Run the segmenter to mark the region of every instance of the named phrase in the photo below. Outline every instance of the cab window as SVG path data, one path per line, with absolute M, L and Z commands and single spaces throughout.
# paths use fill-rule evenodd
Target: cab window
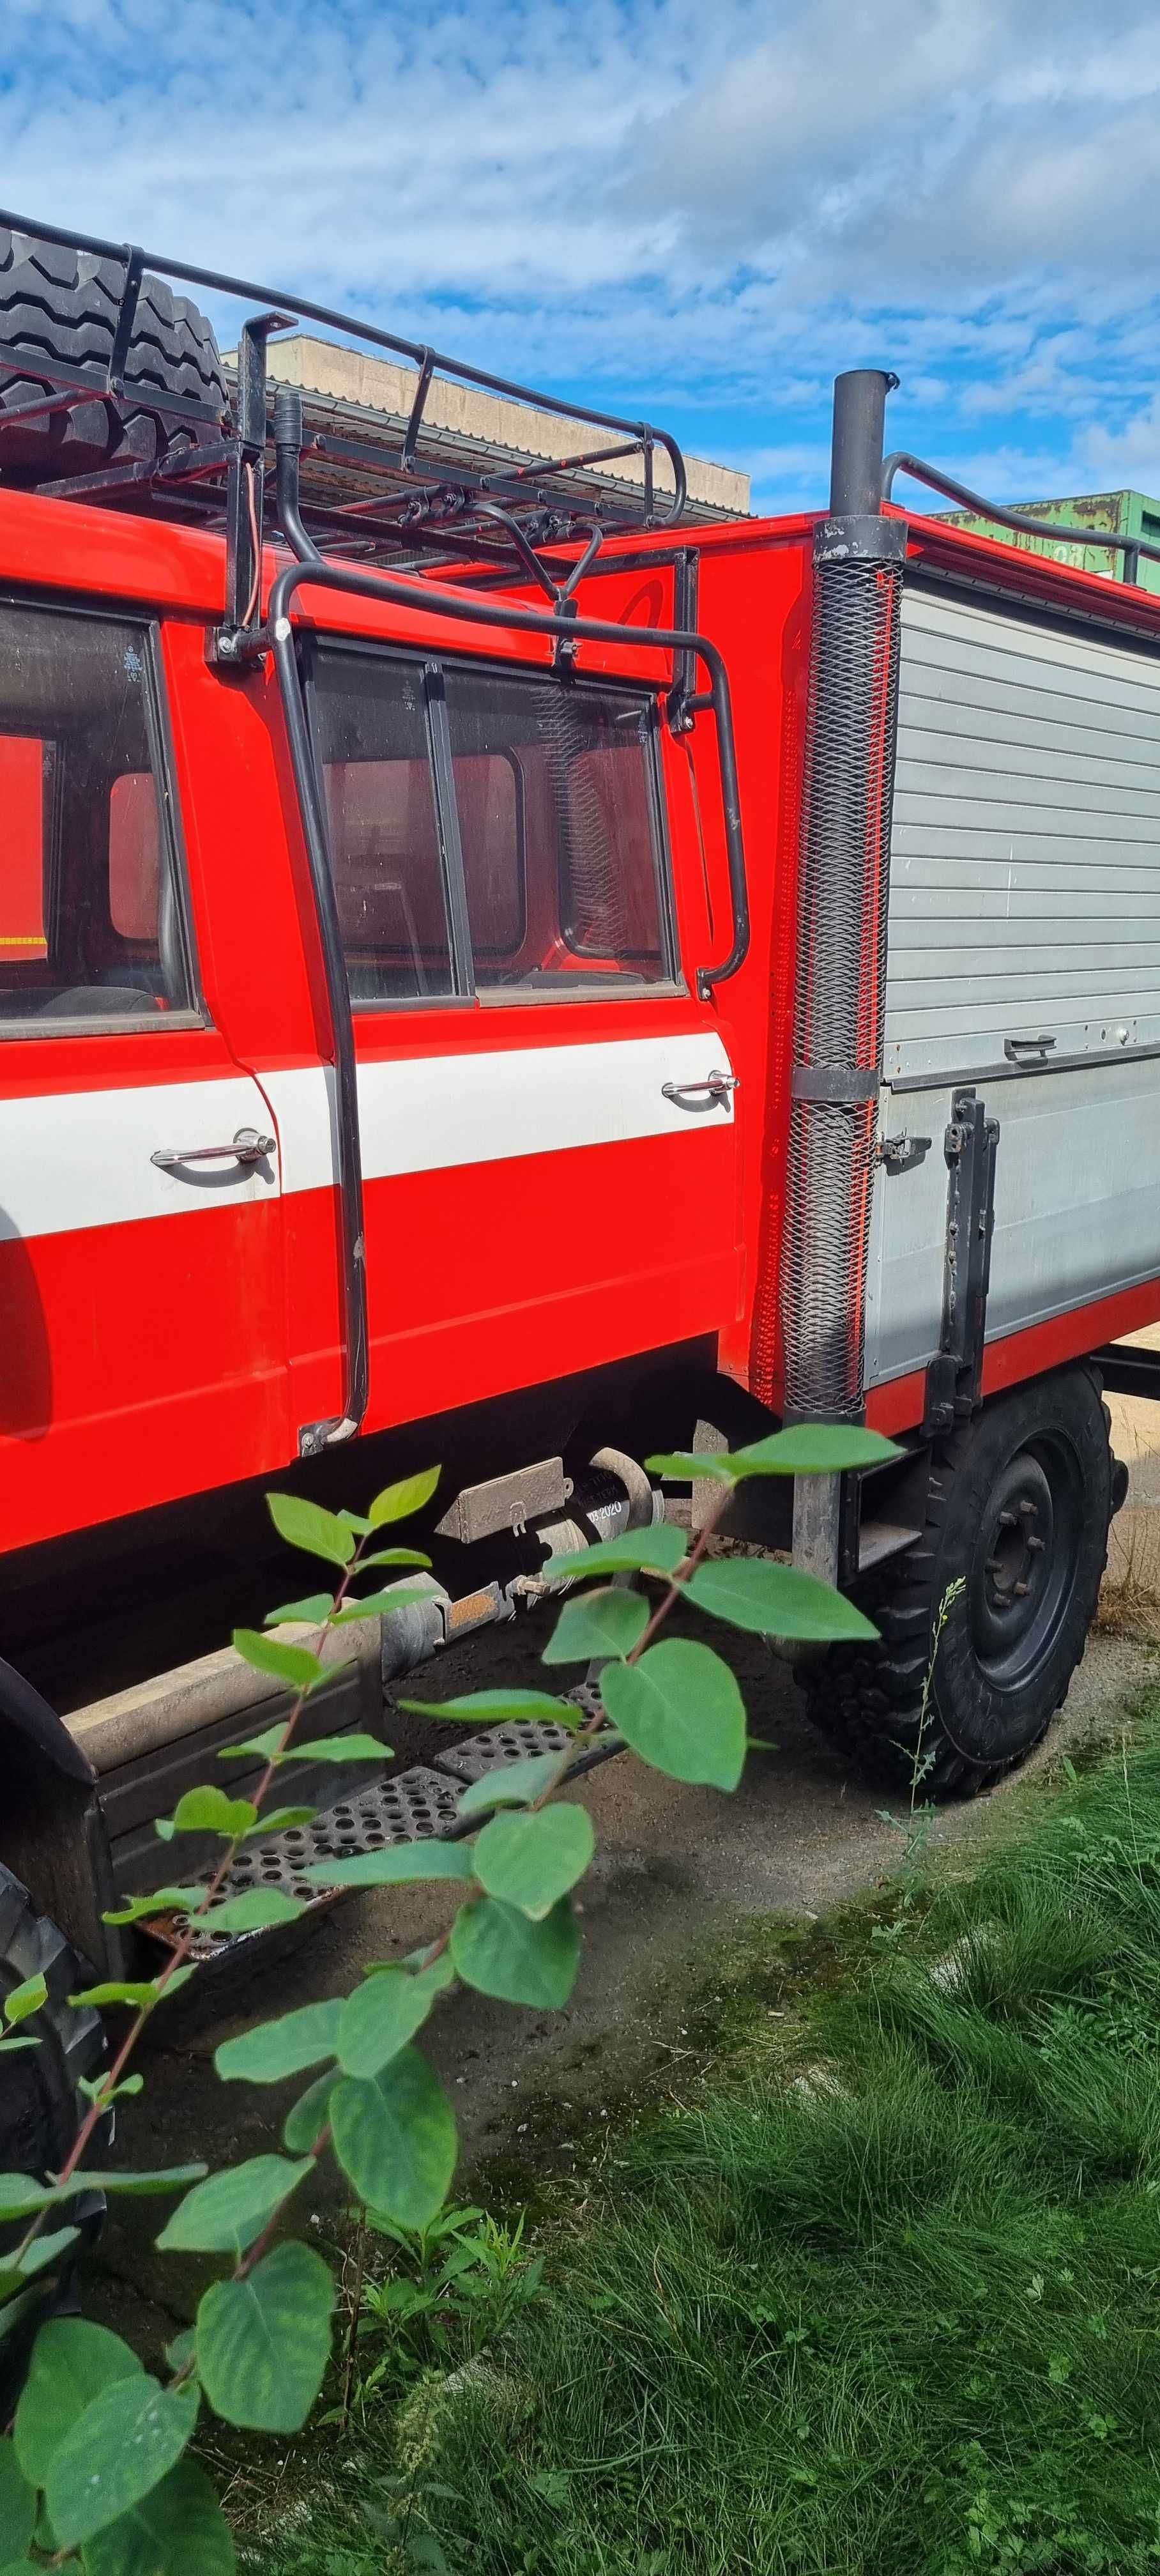
M 0 808 L 6 823 L 0 842 L 0 1025 L 34 1021 L 46 1031 L 78 1022 L 157 1020 L 193 1005 L 193 986 L 184 916 L 158 789 L 157 731 L 148 630 L 132 623 L 29 605 L 0 603 Z
M 446 997 L 578 999 L 672 982 L 675 970 L 659 821 L 653 702 L 642 692 L 542 673 L 513 674 L 320 643 L 311 653 L 310 693 L 351 997 L 356 1005 Z

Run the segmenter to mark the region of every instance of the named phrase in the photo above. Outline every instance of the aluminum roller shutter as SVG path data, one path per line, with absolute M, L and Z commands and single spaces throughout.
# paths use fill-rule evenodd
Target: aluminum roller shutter
M 1048 1033 L 1057 1057 L 1160 1042 L 1160 655 L 1083 632 L 1062 630 L 951 594 L 915 586 L 904 592 L 898 752 L 893 821 L 884 1071 L 887 1082 L 943 1070 L 970 1073 L 1003 1063 L 1005 1039 Z

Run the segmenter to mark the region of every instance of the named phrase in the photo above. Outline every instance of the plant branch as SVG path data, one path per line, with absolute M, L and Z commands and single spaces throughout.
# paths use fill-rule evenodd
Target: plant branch
M 200 1924 L 211 1909 L 246 1835 L 242 1833 L 229 1840 L 194 1912 L 189 1917 L 156 1981 L 152 1998 L 140 2006 L 104 2080 L 79 2127 L 77 2136 L 58 2177 L 61 2186 L 70 2182 L 81 2165 L 96 2130 L 149 2022 L 180 1968 L 187 1963 Z M 309 1685 L 297 1693 L 274 1751 L 267 1762 L 249 1802 L 258 1813 L 272 1786 L 281 1759 L 293 1739 L 309 1693 Z M 367 1539 L 365 1534 L 358 1542 L 318 1633 L 320 1644 L 331 1631 L 338 1612 L 344 1606 L 351 1582 L 359 1570 Z M 18 2264 L 33 2244 L 48 2216 L 48 2208 L 37 2211 L 10 2262 Z

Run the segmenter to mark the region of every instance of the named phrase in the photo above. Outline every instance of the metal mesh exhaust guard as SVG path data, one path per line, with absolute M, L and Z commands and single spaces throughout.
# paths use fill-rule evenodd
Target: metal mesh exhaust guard
M 862 517 L 822 523 L 815 539 L 814 607 L 800 863 L 793 1075 L 781 1296 L 787 1418 L 856 1420 L 863 1409 L 865 1287 L 884 1009 L 890 835 L 899 670 L 899 611 L 906 531 L 902 521 Z

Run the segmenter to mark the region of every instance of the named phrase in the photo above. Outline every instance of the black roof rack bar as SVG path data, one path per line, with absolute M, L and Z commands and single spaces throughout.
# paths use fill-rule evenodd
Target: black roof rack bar
M 655 446 L 661 445 L 670 459 L 675 487 L 656 523 L 665 526 L 682 514 L 687 496 L 685 465 L 678 442 L 663 430 L 538 391 L 399 336 L 342 311 L 241 278 L 122 243 L 46 223 L 0 208 L 0 224 L 16 232 L 120 263 L 125 268 L 125 286 L 113 353 L 119 344 L 126 301 L 138 292 L 141 270 L 148 268 L 182 284 L 283 310 L 297 320 L 310 321 L 409 361 L 419 370 L 419 381 L 403 445 L 404 456 L 413 458 L 430 382 L 436 372 L 460 382 L 569 420 L 578 420 L 618 434 L 643 455 L 645 512 L 651 519 L 654 505 L 652 463 Z M 177 409 L 176 401 L 168 395 L 155 401 L 157 409 Z M 45 365 L 40 371 L 55 378 L 58 371 Z M 116 392 L 109 368 L 107 391 Z M 87 390 L 94 391 L 94 378 L 87 378 Z
M 1078 523 L 1048 522 L 1029 513 L 994 504 L 946 474 L 906 451 L 896 451 L 885 458 L 882 470 L 882 497 L 890 500 L 895 478 L 901 473 L 921 483 L 970 512 L 1021 534 L 1025 533 L 1050 543 L 1081 544 L 1124 555 L 1124 581 L 1134 582 L 1140 556 L 1160 562 L 1160 546 L 1135 537 L 1091 528 Z

